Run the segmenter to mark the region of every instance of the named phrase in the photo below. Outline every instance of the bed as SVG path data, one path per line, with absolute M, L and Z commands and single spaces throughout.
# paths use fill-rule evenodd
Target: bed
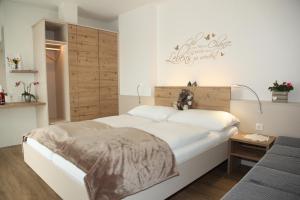
M 140 192 L 129 196 L 124 199 L 128 200 L 143 199 L 143 200 L 164 199 L 175 193 L 213 168 L 227 159 L 227 140 L 233 134 L 237 133 L 237 128 L 234 126 L 229 126 L 220 131 L 214 131 L 207 129 L 196 130 L 202 133 L 200 137 L 192 131 L 184 137 L 180 135 L 180 131 L 189 133 L 189 128 L 175 122 L 157 121 L 143 117 L 124 114 L 124 115 L 95 119 L 95 121 L 107 124 L 116 127 L 124 127 L 128 126 L 144 130 L 166 140 L 173 152 L 175 157 L 178 170 L 180 175 L 169 179 Z M 29 138 L 27 142 L 23 142 L 24 160 L 62 199 L 77 199 L 82 200 L 89 199 L 83 179 L 86 174 L 73 164 L 34 140 Z M 230 99 L 230 88 L 224 87 L 196 87 L 192 89 L 195 100 L 194 108 L 229 111 Z M 176 100 L 178 93 L 185 87 L 156 87 L 155 99 L 156 105 L 169 106 Z

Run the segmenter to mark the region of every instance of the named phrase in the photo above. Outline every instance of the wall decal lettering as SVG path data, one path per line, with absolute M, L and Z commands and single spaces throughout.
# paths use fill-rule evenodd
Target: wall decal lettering
M 207 59 L 211 59 L 215 60 L 219 57 L 225 56 L 225 49 L 231 45 L 231 41 L 229 41 L 227 35 L 225 34 L 219 36 L 214 33 L 203 33 L 201 32 L 190 38 L 184 43 L 180 45 L 176 45 L 172 51 L 169 57 L 166 61 L 173 64 L 192 64 L 201 60 Z

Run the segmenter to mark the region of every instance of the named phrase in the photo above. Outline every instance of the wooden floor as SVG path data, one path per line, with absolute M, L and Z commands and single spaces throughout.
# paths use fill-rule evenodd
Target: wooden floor
M 50 188 L 24 163 L 21 146 L 13 146 L 13 147 L 0 148 L 0 200 L 60 200 L 61 198 Z M 229 176 L 226 173 L 226 163 L 223 163 L 182 190 L 172 196 L 167 200 L 216 200 L 221 198 L 228 190 L 234 186 L 249 169 L 250 168 L 245 167 Z

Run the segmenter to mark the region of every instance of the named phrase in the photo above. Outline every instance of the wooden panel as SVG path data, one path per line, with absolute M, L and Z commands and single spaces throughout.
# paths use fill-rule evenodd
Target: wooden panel
M 77 26 L 75 25 L 70 25 L 69 23 L 68 28 L 68 41 L 69 49 L 70 47 L 69 43 L 76 43 L 77 41 Z
M 109 100 L 105 101 L 104 100 L 100 102 L 100 115 L 101 117 L 108 116 L 117 115 L 118 113 L 118 103 L 117 101 L 113 101 Z
M 105 80 L 100 79 L 100 85 L 101 89 L 103 87 L 118 87 L 118 82 L 117 81 Z
M 86 120 L 95 118 L 99 116 L 100 92 L 100 81 L 98 43 L 98 30 L 90 28 L 79 26 L 73 25 L 69 25 L 69 46 L 70 80 L 70 91 L 71 117 L 72 121 Z
M 77 43 L 77 27 L 78 26 L 69 24 L 68 27 L 68 50 L 69 70 L 69 79 L 70 107 L 70 120 L 73 121 L 79 121 L 79 110 L 78 105 L 79 107 L 79 102 L 78 95 L 79 97 L 78 90 L 78 82 L 79 84 L 77 67 L 78 62 L 77 47 L 76 41 Z
M 76 35 L 77 29 L 77 25 L 69 24 L 68 25 L 68 33 L 75 33 Z
M 117 34 L 115 33 L 104 31 L 99 31 L 99 59 L 100 69 L 106 71 L 118 71 L 118 47 Z
M 90 92 L 88 92 L 84 94 L 80 94 L 79 97 L 79 107 L 82 106 L 95 106 L 99 105 L 99 92 L 94 93 Z
M 103 80 L 110 80 L 116 82 L 118 81 L 118 73 L 115 71 L 107 71 L 101 70 L 100 75 L 100 79 Z
M 24 107 L 37 106 L 46 105 L 46 103 L 42 102 L 29 102 L 31 103 L 23 102 L 8 102 L 3 105 L 0 105 L 0 109 L 7 108 L 13 108 Z
M 118 70 L 118 68 L 117 63 L 109 62 L 104 62 L 100 63 L 100 70 L 105 71 L 112 71 L 114 72 Z
M 72 107 L 70 111 L 71 111 L 70 115 L 71 113 L 71 121 L 79 121 L 80 119 L 79 112 L 79 108 L 77 107 Z
M 78 64 L 78 60 L 77 51 L 72 49 L 69 49 L 68 54 L 69 61 L 69 65 L 77 65 Z M 72 69 L 71 67 L 70 69 Z
M 118 96 L 118 87 L 114 86 L 110 87 L 100 87 L 101 92 L 100 97 L 105 96 L 107 96 L 111 99 L 113 99 L 113 97 Z
M 118 87 L 100 87 L 100 92 L 101 90 L 100 96 L 100 100 L 107 99 L 117 99 L 118 97 Z
M 69 31 L 68 35 L 69 39 L 69 56 L 70 93 L 71 117 L 72 121 L 92 119 L 101 116 L 118 115 L 118 55 L 117 34 L 105 31 L 99 31 L 95 29 L 73 25 L 69 25 Z
M 99 105 L 87 105 L 85 106 L 80 106 L 79 108 L 79 112 L 78 110 L 79 114 L 80 120 L 87 120 L 97 118 L 99 115 Z
M 68 46 L 69 50 L 72 50 L 85 52 L 96 53 L 98 57 L 98 46 L 92 45 L 94 46 L 90 45 L 86 45 L 74 43 L 70 42 L 72 43 L 68 43 Z
M 81 44 L 77 43 L 77 47 L 78 51 L 94 52 L 97 52 L 98 55 L 98 46 L 94 45 L 89 45 Z
M 88 27 L 77 26 L 77 42 L 78 44 L 93 45 L 98 46 L 98 33 L 97 29 L 88 28 Z
M 72 64 L 71 71 L 72 71 L 80 73 L 96 73 L 96 71 L 99 75 L 99 66 L 96 65 L 96 66 L 91 65 L 91 66 L 74 65 L 73 65 Z
M 100 116 L 102 117 L 114 115 L 118 115 L 118 50 L 117 35 L 118 34 L 99 30 L 99 54 L 100 76 Z
M 37 73 L 38 73 L 38 70 L 32 69 L 13 69 L 9 71 L 11 72 L 9 73 L 34 73 L 32 74 Z
M 70 50 L 77 51 L 77 44 L 75 43 L 69 42 L 68 44 L 68 48 L 69 52 Z
M 178 98 L 178 96 L 182 89 L 189 89 L 192 93 L 193 91 L 194 97 L 193 108 L 203 109 L 214 110 L 230 111 L 231 87 L 155 87 L 155 104 L 157 105 L 172 106 L 174 102 L 176 102 Z
M 99 89 L 100 91 L 99 84 L 99 73 L 88 72 L 86 73 L 80 73 L 79 76 L 79 83 L 77 87 L 78 87 L 79 94 L 79 98 L 83 98 L 83 97 L 87 98 L 89 97 L 93 99 L 94 99 L 96 95 L 97 99 L 97 105 L 99 102 Z M 80 103 L 82 103 L 81 100 Z
M 69 80 L 70 90 L 69 88 L 70 96 L 70 117 L 71 121 L 79 121 L 79 114 L 78 110 L 79 102 L 78 95 L 79 97 L 78 89 L 77 84 L 78 86 L 78 72 L 75 71 L 73 65 L 69 65 Z
M 99 62 L 98 56 L 98 52 L 96 51 L 97 52 L 89 51 L 78 51 L 78 65 L 88 66 L 86 65 L 93 66 L 98 66 L 98 60 Z
M 68 42 L 71 43 L 76 43 L 77 41 L 77 34 L 75 33 L 70 33 L 69 31 L 68 36 Z

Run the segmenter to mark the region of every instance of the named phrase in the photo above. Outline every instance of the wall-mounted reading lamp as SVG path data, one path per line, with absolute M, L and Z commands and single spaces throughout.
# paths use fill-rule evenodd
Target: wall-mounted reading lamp
M 231 87 L 246 88 L 247 89 L 255 95 L 259 104 L 259 110 L 261 114 L 263 114 L 261 101 L 260 100 L 257 94 L 253 89 L 246 85 L 238 84 L 235 84 L 231 85 Z

